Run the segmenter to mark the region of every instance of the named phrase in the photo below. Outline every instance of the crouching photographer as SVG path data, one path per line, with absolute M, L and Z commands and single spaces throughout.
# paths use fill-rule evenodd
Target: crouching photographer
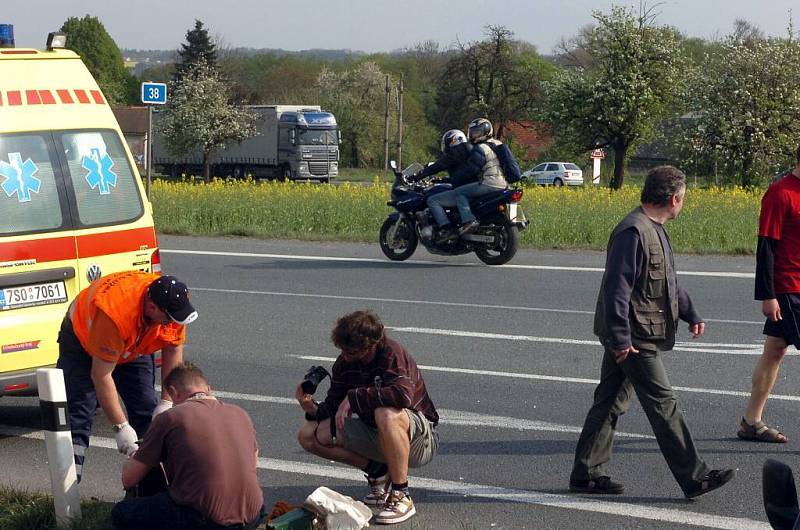
M 338 319 L 331 336 L 332 342 L 342 351 L 333 364 L 330 388 L 324 402 L 316 403 L 311 392 L 321 379 L 321 372 L 312 370 L 296 390 L 296 397 L 306 415 L 306 421 L 298 433 L 299 444 L 310 453 L 356 467 L 364 471 L 370 488 L 364 502 L 379 509 L 374 521 L 379 524 L 392 524 L 407 520 L 416 513 L 408 488 L 408 468 L 425 466 L 438 450 L 438 435 L 435 429 L 439 419 L 414 358 L 397 342 L 387 337 L 379 317 L 371 311 L 357 311 Z M 359 418 L 351 417 L 354 411 Z
M 258 445 L 253 424 L 247 413 L 241 407 L 220 402 L 212 395 L 209 385 L 201 370 L 191 363 L 181 363 L 172 370 L 163 383 L 175 406 L 155 418 L 136 451 L 123 466 L 122 485 L 127 490 L 134 488 L 155 467 L 162 463 L 169 481 L 168 490 L 149 496 L 127 498 L 114 506 L 111 520 L 117 530 L 147 529 L 152 530 L 225 530 L 256 528 L 265 517 L 262 493 L 257 474 Z

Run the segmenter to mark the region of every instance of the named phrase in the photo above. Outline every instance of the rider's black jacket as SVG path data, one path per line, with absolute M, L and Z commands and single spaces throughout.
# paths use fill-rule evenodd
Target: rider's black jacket
M 443 171 L 447 171 L 449 176 L 445 181 L 451 183 L 454 188 L 476 181 L 479 176 L 480 167 L 476 174 L 474 164 L 470 159 L 470 154 L 472 150 L 472 146 L 468 144 L 464 143 L 451 148 L 432 164 L 426 167 L 414 176 L 414 181 Z

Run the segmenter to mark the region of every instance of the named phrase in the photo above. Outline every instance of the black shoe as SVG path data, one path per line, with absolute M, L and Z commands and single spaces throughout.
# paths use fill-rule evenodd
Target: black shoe
M 603 494 L 622 494 L 624 491 L 624 485 L 613 481 L 607 476 L 601 476 L 594 479 L 586 480 L 570 481 L 569 488 L 570 491 L 576 493 Z
M 465 223 L 460 227 L 458 231 L 458 235 L 461 236 L 472 232 L 476 230 L 480 226 L 480 222 L 474 218 L 473 220 Z
M 685 493 L 686 498 L 694 498 L 716 489 L 724 485 L 732 479 L 735 475 L 735 471 L 732 469 L 726 469 L 724 470 L 712 470 L 698 481 L 694 487 Z
M 455 231 L 449 224 L 440 228 L 436 236 L 435 241 L 438 243 L 444 243 L 451 240 L 457 239 L 458 235 Z

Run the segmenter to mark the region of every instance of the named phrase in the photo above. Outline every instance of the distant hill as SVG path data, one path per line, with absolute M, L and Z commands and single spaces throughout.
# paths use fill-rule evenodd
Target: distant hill
M 291 56 L 328 61 L 334 61 L 357 58 L 367 54 L 361 51 L 344 49 L 313 49 L 296 51 L 264 48 L 260 49 L 239 47 L 219 50 L 220 56 L 231 55 L 251 56 L 259 54 L 270 54 L 278 57 Z M 122 49 L 121 53 L 124 58 L 137 62 L 151 64 L 176 62 L 177 50 L 154 50 Z

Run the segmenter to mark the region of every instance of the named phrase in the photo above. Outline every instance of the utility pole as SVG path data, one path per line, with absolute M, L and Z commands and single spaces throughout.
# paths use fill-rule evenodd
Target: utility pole
M 403 123 L 403 93 L 404 89 L 403 82 L 403 75 L 401 72 L 398 88 L 398 118 L 397 141 L 397 160 L 398 168 L 402 168 L 402 145 Z
M 390 77 L 387 73 L 386 77 L 385 90 L 385 109 L 384 132 L 384 171 L 388 171 L 389 151 L 389 108 L 391 88 L 390 85 Z

